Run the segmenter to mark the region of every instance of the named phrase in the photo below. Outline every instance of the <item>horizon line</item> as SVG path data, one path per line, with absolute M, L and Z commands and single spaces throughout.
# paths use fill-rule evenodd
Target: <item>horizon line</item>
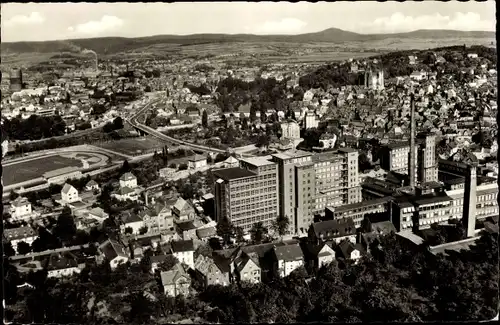
M 265 34 L 243 33 L 204 33 L 182 34 L 158 34 L 143 36 L 103 36 L 85 37 L 62 39 L 54 39 L 39 41 L 28 41 L 24 40 L 18 41 L 0 42 L 5 44 L 12 43 L 41 43 L 46 42 L 69 41 L 84 40 L 108 38 L 114 38 L 133 39 L 155 37 L 164 36 L 187 37 L 199 35 L 218 35 L 239 36 L 237 35 L 246 36 L 281 36 L 279 37 L 296 36 L 321 33 L 333 29 L 362 36 L 379 35 L 388 35 L 407 34 L 422 31 L 435 31 L 452 32 L 475 33 L 496 33 L 496 31 L 480 30 L 474 30 L 444 29 L 418 29 L 410 31 L 397 32 L 377 33 L 366 34 L 347 30 L 335 27 L 331 27 L 314 32 L 311 32 L 295 34 Z

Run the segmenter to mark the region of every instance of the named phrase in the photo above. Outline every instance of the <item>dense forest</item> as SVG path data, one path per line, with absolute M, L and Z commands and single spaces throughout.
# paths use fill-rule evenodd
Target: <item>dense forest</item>
M 69 280 L 48 279 L 47 274 L 42 271 L 25 275 L 19 273 L 4 259 L 7 311 L 5 317 L 16 322 L 102 324 L 146 324 L 200 318 L 206 322 L 218 323 L 327 322 L 378 322 L 476 321 L 492 319 L 498 311 L 498 236 L 484 232 L 470 251 L 448 252 L 448 256 L 430 254 L 423 245 L 420 249 L 403 247 L 394 234 L 385 235 L 371 247 L 371 255 L 362 258 L 357 264 L 339 261 L 323 267 L 308 281 L 304 269 L 299 269 L 284 279 L 275 279 L 269 283 L 232 285 L 227 287 L 210 286 L 189 297 L 166 298 L 158 286 L 158 276 L 149 272 L 151 265 L 147 257 L 143 258 L 139 264 L 122 266 L 113 271 L 106 264 L 86 267 L 81 274 Z M 100 316 L 95 312 L 89 312 L 87 302 L 93 297 L 106 303 L 110 316 Z M 19 289 L 14 285 L 26 282 L 33 285 L 34 289 Z

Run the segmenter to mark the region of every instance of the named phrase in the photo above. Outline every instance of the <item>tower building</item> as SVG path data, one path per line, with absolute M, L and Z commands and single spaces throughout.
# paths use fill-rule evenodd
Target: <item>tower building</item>
M 20 69 L 12 69 L 10 73 L 10 90 L 14 92 L 22 90 L 23 79 L 22 76 L 22 70 Z
M 417 159 L 418 163 L 418 170 L 417 174 L 419 183 L 436 182 L 438 181 L 438 165 L 436 157 L 436 136 L 431 133 L 421 133 L 418 137 L 421 143 L 418 149 L 418 155 Z
M 415 117 L 415 100 L 414 95 L 412 89 L 411 98 L 411 103 L 410 126 L 410 145 L 409 160 L 408 167 L 409 181 L 409 185 L 413 190 L 415 187 L 415 181 L 416 171 L 415 169 L 416 165 L 415 134 L 416 130 Z

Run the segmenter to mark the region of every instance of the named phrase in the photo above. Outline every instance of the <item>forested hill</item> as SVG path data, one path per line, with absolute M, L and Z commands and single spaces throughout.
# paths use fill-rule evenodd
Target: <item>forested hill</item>
M 110 54 L 134 50 L 153 45 L 164 44 L 179 44 L 188 45 L 208 43 L 233 42 L 282 42 L 299 43 L 322 42 L 336 43 L 369 41 L 389 39 L 427 39 L 431 40 L 449 38 L 488 38 L 495 39 L 495 32 L 473 31 L 469 32 L 446 30 L 419 30 L 407 33 L 387 34 L 361 34 L 350 32 L 335 28 L 331 28 L 320 32 L 294 35 L 263 35 L 241 34 L 212 34 L 176 35 L 161 35 L 137 38 L 109 37 L 85 39 L 63 40 L 40 42 L 1 42 L 1 49 L 3 53 L 45 53 L 69 51 L 73 52 L 85 49 L 93 50 L 100 54 L 106 53 Z
M 377 64 L 371 64 L 375 68 L 383 69 L 385 78 L 392 78 L 398 76 L 405 76 L 409 75 L 414 71 L 419 71 L 423 70 L 427 71 L 436 70 L 440 66 L 444 69 L 444 73 L 456 74 L 460 68 L 466 67 L 468 59 L 467 54 L 474 53 L 481 57 L 484 63 L 490 63 L 496 65 L 497 61 L 497 49 L 483 46 L 473 46 L 469 47 L 459 46 L 453 46 L 451 47 L 436 48 L 431 50 L 418 50 L 398 51 L 375 56 L 368 59 L 377 59 Z M 316 88 L 320 88 L 327 89 L 329 86 L 338 87 L 342 85 L 359 85 L 362 78 L 362 73 L 351 72 L 349 63 L 323 65 L 313 72 L 303 76 L 299 80 L 299 84 L 303 89 Z M 410 55 L 418 57 L 418 63 L 414 65 L 410 65 L 408 57 Z M 442 56 L 446 62 L 437 64 L 434 64 L 439 56 Z

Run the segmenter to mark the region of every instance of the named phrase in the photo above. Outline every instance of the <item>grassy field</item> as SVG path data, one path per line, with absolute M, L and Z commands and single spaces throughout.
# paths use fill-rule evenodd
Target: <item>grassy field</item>
M 43 174 L 47 172 L 66 167 L 82 167 L 81 161 L 75 159 L 67 158 L 56 155 L 54 156 L 40 158 L 7 166 L 3 166 L 3 184 L 6 186 L 31 180 L 37 178 L 42 177 Z
M 161 151 L 164 145 L 164 143 L 160 141 L 153 138 L 132 138 L 130 139 L 125 139 L 114 141 L 100 145 L 98 146 L 105 149 L 131 156 L 136 155 L 141 155 L 146 153 L 151 150 L 157 150 Z

